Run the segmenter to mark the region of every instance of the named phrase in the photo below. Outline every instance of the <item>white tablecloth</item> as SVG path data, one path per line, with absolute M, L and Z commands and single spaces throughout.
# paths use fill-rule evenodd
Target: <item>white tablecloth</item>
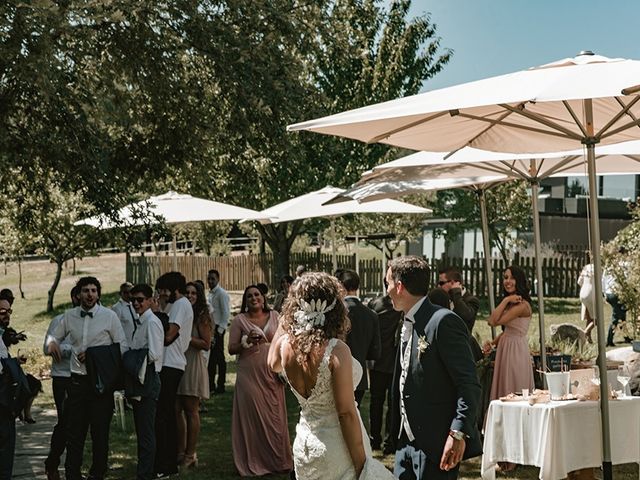
M 490 403 L 486 421 L 481 472 L 484 480 L 494 480 L 497 462 L 503 461 L 540 467 L 539 479 L 549 480 L 564 479 L 569 472 L 583 468 L 596 467 L 602 465 L 602 452 L 600 406 L 598 401 L 567 401 L 529 406 L 527 402 L 502 402 L 497 400 Z M 612 460 L 613 464 L 640 462 L 640 397 L 609 401 Z

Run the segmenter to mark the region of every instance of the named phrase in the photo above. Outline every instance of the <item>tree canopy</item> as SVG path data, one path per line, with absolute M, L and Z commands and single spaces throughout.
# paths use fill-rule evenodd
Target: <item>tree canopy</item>
M 173 189 L 258 210 L 329 184 L 346 188 L 363 172 L 392 155 L 388 147 L 364 144 L 320 135 L 286 133 L 286 124 L 415 93 L 447 63 L 452 52 L 441 47 L 434 25 L 426 14 L 409 18 L 410 1 L 338 0 L 175 0 L 170 2 L 154 0 L 40 0 L 32 2 L 8 0 L 0 5 L 0 176 L 5 185 L 12 182 L 27 195 L 40 185 L 37 180 L 41 172 L 55 172 L 55 188 L 87 206 L 82 214 L 112 213 L 128 202 Z M 289 250 L 302 225 L 298 224 L 257 227 L 286 270 Z M 16 183 L 12 173 L 17 167 L 28 182 Z

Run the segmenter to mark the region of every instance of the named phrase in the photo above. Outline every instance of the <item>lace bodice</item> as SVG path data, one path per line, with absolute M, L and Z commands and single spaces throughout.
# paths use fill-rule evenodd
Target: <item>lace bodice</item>
M 306 422 L 313 423 L 327 421 L 333 422 L 337 416 L 336 409 L 331 380 L 331 372 L 329 365 L 332 351 L 338 341 L 335 337 L 329 341 L 319 366 L 316 383 L 312 389 L 310 395 L 307 397 L 302 396 L 289 382 L 292 391 L 296 397 L 301 407 L 301 416 Z M 358 384 L 363 373 L 361 365 L 353 358 L 352 365 L 352 373 L 354 385 Z M 284 376 L 286 377 L 286 372 L 283 367 Z

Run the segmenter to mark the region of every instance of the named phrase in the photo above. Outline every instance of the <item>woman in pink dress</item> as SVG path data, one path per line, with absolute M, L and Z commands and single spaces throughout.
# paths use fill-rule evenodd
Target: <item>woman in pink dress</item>
M 530 296 L 526 278 L 522 269 L 511 265 L 503 273 L 503 299 L 491 314 L 488 322 L 490 326 L 502 326 L 504 330 L 492 343 L 497 346 L 496 356 L 490 398 L 492 400 L 526 389 L 533 390 L 534 382 L 531 358 L 528 342 L 528 329 L 532 313 Z M 517 465 L 500 461 L 499 465 L 502 471 L 512 471 Z
M 236 316 L 231 324 L 228 349 L 229 353 L 237 356 L 237 370 L 232 417 L 232 447 L 235 466 L 241 476 L 259 476 L 275 473 L 289 472 L 293 467 L 284 391 L 284 385 L 267 364 L 267 357 L 271 341 L 278 328 L 278 313 L 268 309 L 265 297 L 256 286 L 252 285 L 245 289 L 240 314 Z
M 522 269 L 511 265 L 503 273 L 503 299 L 491 314 L 488 323 L 492 326 L 504 326 L 504 332 L 493 341 L 497 346 L 495 365 L 490 398 L 493 400 L 511 393 L 519 392 L 523 389 L 533 389 L 534 383 L 530 352 L 528 344 L 528 329 L 532 313 L 530 296 L 525 275 Z

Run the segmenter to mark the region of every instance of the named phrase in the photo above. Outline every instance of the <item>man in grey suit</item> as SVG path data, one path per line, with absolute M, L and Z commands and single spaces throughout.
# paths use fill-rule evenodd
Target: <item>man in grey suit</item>
M 355 388 L 354 395 L 359 407 L 368 386 L 368 380 L 366 364 L 366 360 L 378 360 L 381 352 L 381 344 L 378 317 L 376 313 L 363 304 L 357 294 L 360 282 L 358 274 L 351 270 L 341 270 L 336 273 L 336 276 L 346 290 L 345 302 L 347 306 L 351 327 L 346 342 L 351 350 L 352 356 L 362 365 L 363 373 L 360 383 Z

